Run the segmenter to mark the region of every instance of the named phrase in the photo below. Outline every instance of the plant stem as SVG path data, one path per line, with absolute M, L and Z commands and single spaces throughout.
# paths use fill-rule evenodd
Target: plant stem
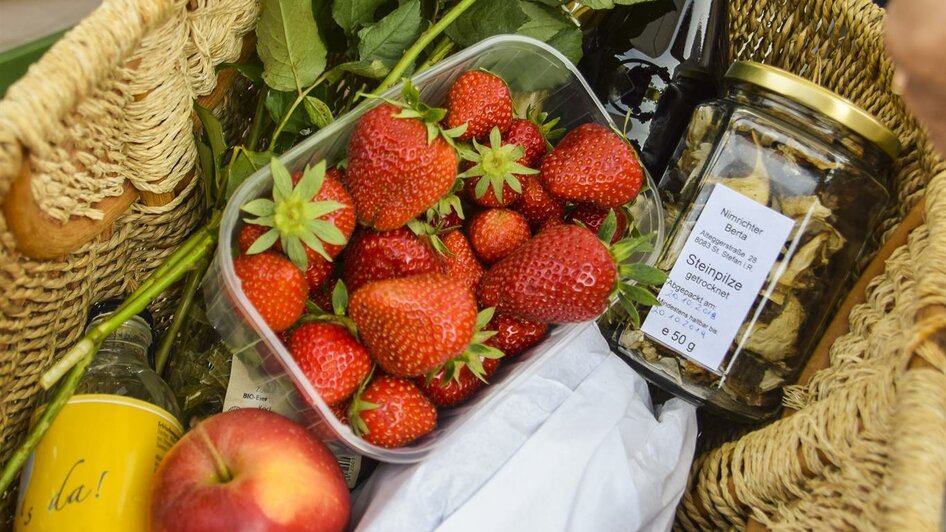
M 317 78 L 314 83 L 302 91 L 297 97 L 286 113 L 285 113 L 273 134 L 267 150 L 271 152 L 274 150 L 276 142 L 278 138 L 289 119 L 296 109 L 304 100 L 309 93 L 326 79 L 328 71 Z
M 95 350 L 80 359 L 72 369 L 52 397 L 44 410 L 35 424 L 4 466 L 0 476 L 0 494 L 6 492 L 29 457 L 58 414 L 73 394 L 98 348 L 96 344 Z
M 51 425 L 55 418 L 73 394 L 104 339 L 122 325 L 125 321 L 145 308 L 149 303 L 169 286 L 179 279 L 214 248 L 217 238 L 216 226 L 219 222 L 219 216 L 214 216 L 209 224 L 191 238 L 197 242 L 191 249 L 190 254 L 169 268 L 158 268 L 165 272 L 161 277 L 148 284 L 148 290 L 136 290 L 137 297 L 130 299 L 98 326 L 91 331 L 74 347 L 83 346 L 76 361 L 63 369 L 69 373 L 54 394 L 40 417 L 0 472 L 0 493 L 4 492 L 13 481 L 29 456 Z
M 187 279 L 170 324 L 161 341 L 155 353 L 155 369 L 158 374 L 162 375 L 168 360 L 171 348 L 180 332 L 193 303 L 197 291 L 204 274 L 210 263 L 209 256 L 203 256 L 200 261 L 187 275 Z
M 420 37 L 405 53 L 388 75 L 371 94 L 378 95 L 386 89 L 397 82 L 422 51 L 453 22 L 464 12 L 476 2 L 476 0 L 461 0 L 458 4 L 445 13 L 443 17 L 426 31 Z
M 415 71 L 415 73 L 421 72 L 441 60 L 452 51 L 456 44 L 447 36 L 443 36 L 438 42 L 427 58 Z
M 207 226 L 191 237 L 139 286 L 110 317 L 86 333 L 83 338 L 51 367 L 40 379 L 40 385 L 47 391 L 68 371 L 77 363 L 95 349 L 103 340 L 123 323 L 146 308 L 149 303 L 169 286 L 175 282 L 209 251 L 217 237 L 216 228 L 219 223 L 219 216 L 215 215 Z
M 247 149 L 251 151 L 255 151 L 259 143 L 262 131 L 262 125 L 264 120 L 265 108 L 265 100 L 269 89 L 265 85 L 260 88 L 252 121 L 252 125 L 248 135 L 248 141 L 246 145 Z

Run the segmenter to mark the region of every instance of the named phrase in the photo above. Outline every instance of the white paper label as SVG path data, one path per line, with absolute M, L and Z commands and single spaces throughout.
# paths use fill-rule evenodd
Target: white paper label
M 256 408 L 273 411 L 291 419 L 298 419 L 297 409 L 292 405 L 291 396 L 293 389 L 287 378 L 275 379 L 265 373 L 261 366 L 245 363 L 238 354 L 232 358 L 230 375 L 226 395 L 224 400 L 223 411 L 227 411 L 242 408 Z
M 723 185 L 716 184 L 709 198 L 658 296 L 661 305 L 651 309 L 640 329 L 651 339 L 713 371 L 717 371 L 778 256 L 794 224 L 793 220 Z

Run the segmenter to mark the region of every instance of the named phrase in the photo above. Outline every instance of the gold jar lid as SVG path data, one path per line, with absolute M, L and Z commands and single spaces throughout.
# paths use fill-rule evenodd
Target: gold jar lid
M 831 91 L 801 77 L 772 66 L 754 62 L 738 61 L 731 65 L 725 75 L 725 79 L 746 82 L 779 94 L 828 117 L 849 128 L 880 148 L 894 160 L 899 154 L 901 145 L 897 136 L 873 116 L 850 101 Z

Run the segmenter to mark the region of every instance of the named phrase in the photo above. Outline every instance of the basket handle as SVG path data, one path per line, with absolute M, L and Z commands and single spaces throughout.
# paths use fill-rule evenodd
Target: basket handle
M 96 87 L 97 83 L 125 61 L 145 34 L 152 28 L 164 22 L 186 0 L 104 0 L 102 4 L 49 49 L 41 60 L 32 65 L 22 78 L 9 87 L 5 98 L 0 101 L 0 197 L 6 196 L 12 181 L 19 173 L 25 151 L 41 154 L 49 148 L 44 139 L 55 137 L 62 118 Z

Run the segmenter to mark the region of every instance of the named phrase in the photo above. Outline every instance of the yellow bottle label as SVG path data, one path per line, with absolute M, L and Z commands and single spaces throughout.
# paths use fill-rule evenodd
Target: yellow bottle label
M 35 450 L 22 474 L 15 529 L 24 532 L 68 531 L 130 532 L 147 530 L 150 480 L 160 461 L 183 433 L 182 425 L 168 412 L 153 404 L 127 397 L 112 395 L 89 394 L 75 396 L 67 403 Z

